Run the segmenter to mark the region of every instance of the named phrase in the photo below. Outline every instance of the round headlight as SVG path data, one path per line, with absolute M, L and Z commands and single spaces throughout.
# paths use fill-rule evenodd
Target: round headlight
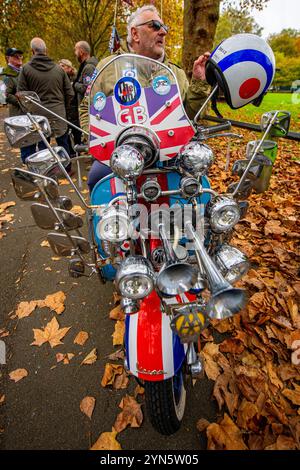
M 154 289 L 154 273 L 151 264 L 147 259 L 141 256 L 128 256 L 121 264 L 116 275 L 116 284 L 121 295 L 130 299 L 137 300 L 145 297 Z
M 148 180 L 142 185 L 141 190 L 141 192 L 143 196 L 146 201 L 154 201 L 160 196 L 161 192 L 161 187 L 159 183 L 155 180 Z
M 121 242 L 128 239 L 129 224 L 129 220 L 126 213 L 123 209 L 116 207 L 112 206 L 106 208 L 103 212 L 102 216 L 97 226 L 97 234 L 99 238 L 105 240 L 109 241 L 113 243 Z
M 200 188 L 200 184 L 197 179 L 190 177 L 183 177 L 181 181 L 180 185 L 183 196 L 187 197 L 188 198 L 197 196 L 199 193 Z
M 233 283 L 239 280 L 250 268 L 250 264 L 246 256 L 240 251 L 236 248 L 229 245 L 224 245 L 215 253 L 215 261 L 222 274 L 228 282 Z
M 208 208 L 208 212 L 210 217 L 210 224 L 213 231 L 220 233 L 228 231 L 232 229 L 240 219 L 240 210 L 238 204 L 234 200 L 229 197 L 224 196 L 220 196 L 215 199 Z
M 208 145 L 197 142 L 190 142 L 181 149 L 179 153 L 179 164 L 182 169 L 197 176 L 206 174 L 208 170 L 212 164 L 214 159 L 214 155 L 212 150 Z
M 144 165 L 144 159 L 140 152 L 136 149 L 129 145 L 121 145 L 113 151 L 110 160 L 110 166 L 114 173 L 118 175 L 121 179 L 126 180 L 131 180 L 135 179 L 141 175 L 143 171 Z

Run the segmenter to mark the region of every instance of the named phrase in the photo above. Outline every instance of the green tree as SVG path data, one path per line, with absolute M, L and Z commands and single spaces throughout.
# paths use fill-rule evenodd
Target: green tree
M 299 56 L 300 52 L 300 30 L 290 29 L 283 29 L 280 33 L 272 34 L 268 39 L 269 42 L 273 50 L 274 51 L 283 53 L 287 57 L 294 57 Z
M 255 20 L 247 11 L 238 9 L 230 6 L 225 10 L 223 11 L 219 19 L 214 40 L 214 46 L 217 46 L 220 42 L 229 37 L 235 34 L 244 33 L 252 33 L 261 36 L 262 30 L 263 28 L 258 25 Z

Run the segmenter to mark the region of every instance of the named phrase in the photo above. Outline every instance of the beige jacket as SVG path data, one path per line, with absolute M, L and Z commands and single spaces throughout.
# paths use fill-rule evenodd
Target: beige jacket
M 186 111 L 190 119 L 193 119 L 199 109 L 207 97 L 209 88 L 207 83 L 200 80 L 192 79 L 190 85 L 183 69 L 171 62 L 165 57 L 163 63 L 171 69 L 177 78 L 183 103 Z M 86 95 L 81 104 L 79 110 L 81 127 L 88 132 L 89 128 L 89 97 Z M 121 47 L 112 55 L 101 60 L 96 67 L 99 70 L 114 57 L 121 54 L 130 53 L 127 44 L 123 43 Z M 105 83 L 110 82 L 110 76 L 102 78 Z M 109 73 L 106 70 L 104 73 Z

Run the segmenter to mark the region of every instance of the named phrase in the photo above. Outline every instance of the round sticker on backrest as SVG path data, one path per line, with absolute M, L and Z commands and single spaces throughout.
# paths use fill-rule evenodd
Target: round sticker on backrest
M 97 92 L 94 97 L 93 104 L 96 111 L 102 111 L 104 108 L 106 104 L 106 97 L 104 93 L 102 92 Z
M 153 79 L 152 85 L 154 92 L 160 95 L 165 95 L 169 93 L 171 89 L 171 84 L 169 78 L 166 76 L 158 76 Z
M 125 106 L 129 106 L 135 104 L 139 99 L 141 95 L 141 87 L 139 83 L 135 78 L 131 77 L 122 77 L 116 84 L 114 90 L 114 95 L 119 104 Z

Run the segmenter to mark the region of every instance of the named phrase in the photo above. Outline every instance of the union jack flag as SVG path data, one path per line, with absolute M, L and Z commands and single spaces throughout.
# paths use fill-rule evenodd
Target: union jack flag
M 108 165 L 111 154 L 114 149 L 114 143 L 117 136 L 124 128 L 135 124 L 139 124 L 151 129 L 156 132 L 160 140 L 160 161 L 167 160 L 176 156 L 181 147 L 190 141 L 195 132 L 185 113 L 179 94 L 178 86 L 173 83 L 168 94 L 163 96 L 156 93 L 152 87 L 146 88 L 142 88 L 139 100 L 130 106 L 119 103 L 115 96 L 108 97 L 104 107 L 100 113 L 94 108 L 93 101 L 93 90 L 91 90 L 90 119 L 90 153 L 97 159 L 103 163 Z

